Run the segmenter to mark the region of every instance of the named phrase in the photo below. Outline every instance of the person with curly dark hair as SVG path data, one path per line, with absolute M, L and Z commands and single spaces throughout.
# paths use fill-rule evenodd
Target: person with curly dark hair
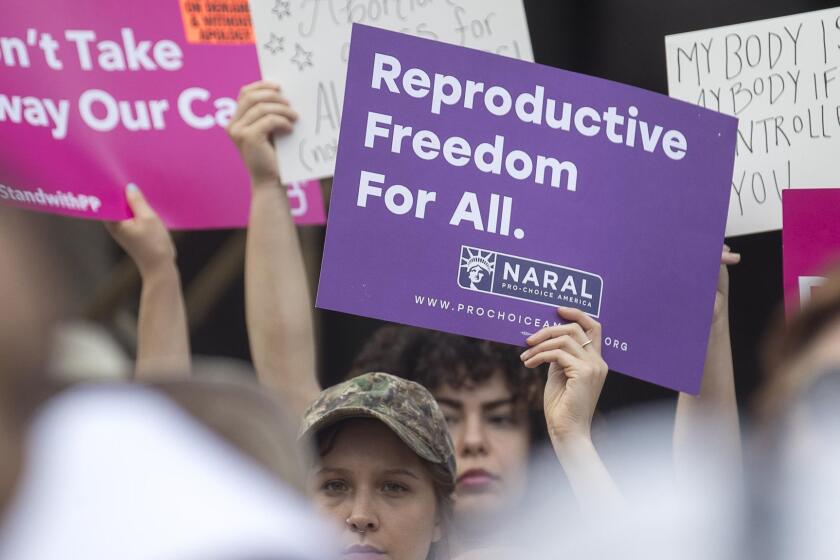
M 558 312 L 569 324 L 540 331 L 529 341 L 534 347 L 520 355 L 507 345 L 440 332 L 398 325 L 384 326 L 369 340 L 356 359 L 348 377 L 353 377 L 369 371 L 388 371 L 424 385 L 433 393 L 445 414 L 455 445 L 458 473 L 455 500 L 454 530 L 450 540 L 454 558 L 461 553 L 495 544 L 506 544 L 502 521 L 525 502 L 531 454 L 549 439 L 583 507 L 595 510 L 605 503 L 616 503 L 619 499 L 618 492 L 591 442 L 589 431 L 592 416 L 608 368 L 600 357 L 600 324 L 577 310 L 561 308 Z M 494 543 L 493 534 L 502 542 Z
M 525 350 L 437 333 L 396 328 L 381 332 L 361 353 L 352 374 L 381 371 L 417 381 L 432 393 L 444 413 L 455 450 L 457 471 L 453 525 L 449 540 L 453 558 L 488 547 L 509 545 L 504 523 L 524 501 L 531 474 L 530 461 L 534 443 L 546 434 L 583 514 L 596 518 L 623 501 L 591 438 L 591 422 L 609 368 L 601 356 L 601 324 L 578 309 L 557 308 L 563 324 L 543 329 L 527 338 Z M 310 298 L 296 233 L 292 223 L 269 133 L 289 133 L 298 117 L 275 85 L 262 82 L 244 87 L 241 93 L 239 109 L 228 129 L 249 170 L 253 191 L 246 260 L 246 312 L 252 355 L 261 384 L 285 396 L 291 409 L 300 415 L 320 394 L 315 363 L 315 339 Z M 738 425 L 734 402 L 726 302 L 725 266 L 722 270 L 707 360 L 707 370 L 700 399 L 681 395 L 675 437 L 676 463 L 692 463 L 687 441 L 696 440 L 694 427 L 708 418 L 709 411 Z M 733 423 L 728 421 L 720 432 L 730 431 Z M 726 251 L 721 261 L 730 265 Z M 477 271 L 473 283 L 481 280 Z
M 516 501 L 524 495 L 524 475 L 533 442 L 547 440 L 546 422 L 542 412 L 542 395 L 546 379 L 545 367 L 533 372 L 525 367 L 515 352 L 507 345 L 435 331 L 400 325 L 388 325 L 377 331 L 364 347 L 352 366 L 350 378 L 371 371 L 389 371 L 421 384 L 430 389 L 442 407 L 455 440 L 458 453 L 459 479 L 458 511 L 488 514 L 499 510 L 501 505 Z
M 457 454 L 458 482 L 456 490 L 453 550 L 466 551 L 503 534 L 504 520 L 525 500 L 532 455 L 549 440 L 583 512 L 593 514 L 621 502 L 620 496 L 591 439 L 591 423 L 608 367 L 600 357 L 600 324 L 580 311 L 561 308 L 557 311 L 567 325 L 544 329 L 526 341 L 531 348 L 520 355 L 508 345 L 400 325 L 387 325 L 374 334 L 356 358 L 350 376 L 378 370 L 392 372 L 426 386 L 436 397 L 447 418 Z M 699 433 L 731 459 L 724 463 L 737 466 L 740 445 L 728 327 L 728 274 L 725 266 L 736 264 L 740 257 L 724 247 L 703 385 L 700 396 L 679 395 L 674 436 L 674 468 L 678 477 L 685 478 L 693 463 Z

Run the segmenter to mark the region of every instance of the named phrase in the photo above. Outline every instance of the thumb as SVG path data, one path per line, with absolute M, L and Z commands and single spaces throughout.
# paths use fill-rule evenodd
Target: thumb
M 736 253 L 722 253 L 721 264 L 724 265 L 734 265 L 740 263 L 741 259 L 741 255 Z
M 155 217 L 156 214 L 149 204 L 135 183 L 129 183 L 126 187 L 126 198 L 135 218 L 148 217 Z

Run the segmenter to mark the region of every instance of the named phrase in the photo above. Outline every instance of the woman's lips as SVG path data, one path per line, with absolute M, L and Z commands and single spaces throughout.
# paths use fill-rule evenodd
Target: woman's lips
M 379 549 L 371 545 L 364 545 L 356 544 L 345 548 L 342 554 L 344 560 L 382 560 L 386 554 Z
M 465 472 L 458 477 L 457 482 L 458 487 L 461 488 L 475 490 L 480 490 L 485 488 L 497 480 L 499 480 L 497 476 L 489 472 L 482 469 L 472 469 Z

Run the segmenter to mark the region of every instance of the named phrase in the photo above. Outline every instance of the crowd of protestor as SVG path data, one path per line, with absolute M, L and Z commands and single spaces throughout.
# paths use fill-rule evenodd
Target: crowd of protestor
M 586 313 L 562 307 L 556 311 L 565 324 L 541 329 L 521 348 L 404 326 L 386 326 L 366 343 L 340 385 L 319 387 L 311 294 L 271 137 L 291 133 L 298 117 L 276 84 L 260 82 L 244 87 L 228 131 L 248 171 L 252 188 L 245 271 L 247 329 L 257 377 L 192 363 L 186 317 L 173 241 L 137 185 L 125 191 L 135 218 L 107 228 L 138 267 L 142 279 L 136 363 L 132 382 L 60 383 L 50 375 L 50 332 L 68 294 L 44 233 L 23 213 L 0 208 L 0 504 L 0 558 L 12 560 L 59 558 L 110 559 L 383 559 L 400 560 L 492 558 L 827 558 L 836 555 L 833 521 L 838 519 L 840 413 L 840 271 L 833 273 L 801 314 L 778 326 L 766 342 L 766 380 L 756 404 L 738 411 L 728 321 L 728 268 L 741 258 L 724 247 L 700 395 L 679 394 L 675 416 L 652 410 L 612 420 L 603 447 L 592 426 L 608 367 L 601 354 L 601 325 Z

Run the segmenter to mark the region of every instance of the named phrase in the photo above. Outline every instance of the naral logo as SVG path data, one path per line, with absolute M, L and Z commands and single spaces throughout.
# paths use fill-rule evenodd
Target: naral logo
M 555 307 L 562 306 L 577 308 L 596 318 L 599 317 L 603 287 L 603 279 L 598 275 L 562 266 L 467 246 L 461 246 L 458 283 L 461 288 Z

